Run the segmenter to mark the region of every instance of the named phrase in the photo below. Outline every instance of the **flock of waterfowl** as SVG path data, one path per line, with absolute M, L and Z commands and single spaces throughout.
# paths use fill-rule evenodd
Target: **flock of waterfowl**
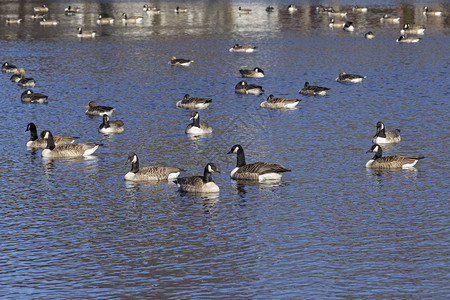
M 203 175 L 183 178 L 177 178 L 183 170 L 177 167 L 140 167 L 137 153 L 129 153 L 128 160 L 132 165 L 131 170 L 123 177 L 129 181 L 147 181 L 174 180 L 181 191 L 190 192 L 219 192 L 219 188 L 214 182 L 211 174 L 218 171 L 217 165 L 209 163 L 205 166 Z M 28 123 L 26 130 L 30 132 L 30 139 L 25 146 L 32 149 L 42 149 L 42 156 L 46 158 L 69 158 L 92 155 L 102 144 L 94 143 L 77 143 L 73 142 L 79 137 L 63 136 L 55 136 L 48 130 L 42 131 L 39 137 L 35 123 Z M 411 168 L 424 156 L 406 156 L 400 155 L 382 156 L 382 145 L 401 142 L 400 130 L 387 131 L 382 121 L 377 123 L 377 131 L 372 140 L 374 144 L 368 152 L 374 152 L 375 156 L 366 163 L 366 167 L 385 170 Z M 245 159 L 244 150 L 241 145 L 234 145 L 228 153 L 237 155 L 236 167 L 230 172 L 230 178 L 238 180 L 265 181 L 280 180 L 283 173 L 291 171 L 282 165 L 262 162 L 247 164 Z M 110 120 L 114 110 L 113 107 L 99 105 L 94 101 L 90 101 L 85 112 L 88 116 L 100 116 L 104 119 L 97 130 L 104 134 L 122 133 L 125 129 L 124 122 L 120 120 Z M 316 10 L 331 17 L 329 24 L 331 28 L 340 28 L 347 31 L 354 31 L 354 24 L 349 21 L 337 21 L 333 18 L 346 18 L 347 11 L 336 11 L 332 8 L 320 6 Z M 2 66 L 2 73 L 13 73 L 10 79 L 21 87 L 35 87 L 36 81 L 32 78 L 26 78 L 25 70 L 6 62 Z M 269 95 L 267 99 L 260 104 L 261 107 L 275 109 L 292 109 L 302 100 L 298 99 L 288 99 Z M 205 122 L 200 122 L 200 114 L 196 111 L 191 111 L 191 117 L 192 123 L 187 126 L 185 133 L 194 135 L 211 134 L 214 130 Z M 183 98 L 177 102 L 176 106 L 194 110 L 207 108 L 212 102 L 211 98 L 192 97 L 187 93 Z M 423 35 L 425 30 L 423 26 L 404 24 L 401 30 L 401 35 L 397 42 L 415 42 L 420 39 L 407 37 L 407 34 Z M 259 95 L 265 92 L 262 86 L 242 80 L 235 85 L 235 93 Z M 47 101 L 47 96 L 28 89 L 21 94 L 21 101 L 29 103 L 43 103 Z M 311 85 L 306 81 L 299 94 L 314 96 L 324 96 L 330 88 Z M 365 76 L 341 72 L 335 81 L 345 83 L 361 83 Z M 257 67 L 251 69 L 239 69 L 240 74 L 245 78 L 262 78 L 266 75 L 261 68 Z M 228 51 L 240 53 L 251 53 L 257 50 L 257 46 L 236 44 Z M 44 13 L 48 12 L 48 8 L 43 5 L 34 8 L 34 12 L 41 15 L 44 25 L 54 25 L 59 23 L 55 20 L 46 20 Z M 172 57 L 168 63 L 173 66 L 181 66 L 188 67 L 194 60 Z M 121 19 L 129 23 L 138 23 L 143 21 L 141 16 L 129 16 L 124 12 Z M 393 16 L 384 15 L 379 22 L 399 23 L 400 18 Z M 114 22 L 114 18 L 99 15 L 97 24 L 110 24 Z M 96 33 L 78 28 L 78 37 L 94 37 Z M 160 9 L 149 5 L 144 5 L 144 11 L 151 13 L 160 14 Z M 79 9 L 70 6 L 65 9 L 65 14 L 69 16 L 79 13 Z M 425 6 L 424 15 L 441 16 L 441 12 L 431 11 Z M 359 13 L 367 13 L 367 8 L 353 6 L 352 11 Z M 253 10 L 239 7 L 239 14 L 250 14 Z M 298 11 L 295 5 L 291 5 L 287 8 L 290 13 Z M 178 13 L 186 12 L 187 8 L 177 7 L 174 11 Z M 371 32 L 367 32 L 364 37 L 371 39 L 376 36 Z M 265 11 L 270 12 L 275 8 L 268 6 Z M 11 23 L 15 21 L 8 18 L 7 22 Z

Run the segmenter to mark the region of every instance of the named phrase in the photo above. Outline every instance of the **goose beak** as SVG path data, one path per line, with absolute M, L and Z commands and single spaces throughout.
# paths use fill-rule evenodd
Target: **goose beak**
M 368 153 L 372 152 L 373 151 L 369 149 L 369 150 L 365 152 Z
M 228 151 L 227 154 L 232 154 L 233 152 L 232 151 Z
M 89 105 L 87 105 L 86 108 L 89 108 Z

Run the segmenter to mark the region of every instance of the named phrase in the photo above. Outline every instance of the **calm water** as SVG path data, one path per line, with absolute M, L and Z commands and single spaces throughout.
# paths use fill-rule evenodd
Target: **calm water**
M 291 14 L 286 11 L 289 1 L 250 2 L 200 1 L 182 3 L 190 12 L 177 15 L 172 11 L 179 2 L 155 2 L 162 14 L 153 16 L 142 12 L 144 2 L 124 1 L 80 2 L 46 1 L 51 17 L 62 21 L 58 27 L 44 27 L 29 19 L 33 7 L 40 4 L 1 0 L 0 5 L 0 59 L 23 67 L 38 82 L 33 91 L 50 95 L 48 105 L 20 103 L 21 88 L 9 81 L 10 74 L 0 74 L 1 203 L 0 216 L 0 296 L 7 299 L 142 298 L 204 299 L 219 298 L 378 298 L 449 298 L 449 209 L 448 174 L 450 23 L 448 18 L 423 18 L 423 3 L 379 1 L 371 3 L 368 14 L 348 15 L 357 27 L 353 34 L 328 28 L 328 18 L 316 12 L 314 6 L 298 0 L 299 12 Z M 127 184 L 122 178 L 131 166 L 125 162 L 129 151 L 138 153 L 142 166 L 157 164 L 185 168 L 184 176 L 201 173 L 206 162 L 215 162 L 223 172 L 213 176 L 222 191 L 216 196 L 181 195 L 172 183 Z M 30 137 L 25 125 L 35 121 L 39 130 L 50 129 L 53 133 L 80 136 L 80 141 L 96 141 L 104 144 L 91 159 L 44 161 L 40 152 L 27 151 L 25 144 Z M 403 141 L 384 150 L 391 154 L 425 154 L 415 170 L 376 172 L 363 167 L 372 154 L 367 153 L 379 119 L 389 128 L 401 128 Z M 236 157 L 225 153 L 235 144 L 243 144 L 248 162 L 263 161 L 281 163 L 293 170 L 278 184 L 244 184 L 231 181 L 228 173 L 234 168 Z M 174 105 L 185 94 L 214 98 L 211 107 L 200 111 L 201 119 L 209 122 L 215 130 L 210 136 L 192 140 L 183 133 L 191 113 Z M 112 119 L 122 119 L 127 127 L 124 133 L 106 137 L 97 132 L 101 118 L 88 118 L 84 112 L 89 100 L 117 108 Z M 380 24 L 379 19 L 384 13 L 400 15 L 403 22 L 427 25 L 426 33 L 419 44 L 396 44 L 401 25 Z M 267 77 L 247 81 L 264 85 L 265 96 L 236 95 L 233 88 L 240 79 L 239 69 L 260 66 Z M 258 106 L 269 94 L 302 100 L 297 109 L 285 111 L 265 110 Z M 306 97 L 298 94 L 305 81 L 332 88 L 326 97 Z M 362 84 L 339 84 L 334 80 L 341 71 L 368 76 Z M 124 26 L 119 19 L 122 12 L 145 16 L 143 24 Z M 257 45 L 259 50 L 251 54 L 230 53 L 228 49 L 235 43 Z M 75 29 L 79 26 L 98 31 L 96 39 L 77 39 Z M 113 26 L 98 26 L 95 22 L 99 12 L 119 18 Z M 172 56 L 194 59 L 190 67 L 171 67 L 167 63 Z M 67 5 L 80 6 L 81 13 L 71 18 L 62 12 Z M 23 17 L 21 25 L 5 25 L 6 17 Z M 238 16 L 238 5 L 254 9 L 251 15 Z M 448 2 L 431 2 L 429 7 L 449 10 Z M 370 29 L 377 37 L 369 41 L 362 37 Z M 271 3 L 276 10 L 268 15 L 264 8 Z M 340 8 L 350 10 L 351 4 L 342 1 Z

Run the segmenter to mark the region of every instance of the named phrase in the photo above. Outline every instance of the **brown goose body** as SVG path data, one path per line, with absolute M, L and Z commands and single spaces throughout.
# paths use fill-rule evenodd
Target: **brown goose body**
M 376 144 L 397 143 L 401 141 L 400 130 L 400 129 L 391 130 L 389 131 L 385 129 L 385 126 L 383 122 L 379 121 L 378 123 L 377 121 L 377 131 L 372 140 L 374 144 Z
M 403 169 L 412 168 L 419 160 L 425 157 L 422 155 L 410 156 L 400 155 L 382 156 L 382 148 L 378 144 L 374 144 L 368 152 L 374 152 L 376 153 L 374 157 L 366 163 L 366 168 L 379 169 L 385 170 L 394 169 Z
M 42 133 L 44 134 L 44 139 L 47 140 L 47 144 L 46 148 L 42 152 L 42 156 L 48 158 L 74 158 L 84 156 L 88 156 L 94 153 L 98 148 L 102 144 L 94 143 L 76 143 L 64 144 L 56 146 L 54 140 L 53 136 L 50 131 L 46 130 Z
M 202 109 L 207 108 L 212 101 L 212 99 L 210 98 L 190 97 L 190 95 L 186 93 L 182 100 L 178 101 L 176 105 L 177 107 L 181 107 L 195 109 Z
M 179 168 L 173 167 L 151 166 L 139 168 L 139 160 L 138 156 L 134 153 L 130 153 L 127 161 L 132 163 L 132 167 L 130 171 L 124 176 L 125 180 L 132 181 L 152 181 L 173 180 L 177 178 L 182 170 Z
M 219 172 L 215 164 L 208 163 L 205 167 L 203 176 L 195 176 L 180 178 L 176 179 L 176 183 L 180 192 L 195 193 L 219 193 L 220 189 L 217 184 L 213 181 L 212 176 L 212 172 Z
M 47 146 L 47 140 L 43 138 L 45 134 L 45 131 L 42 132 L 40 138 L 37 134 L 37 128 L 35 124 L 30 122 L 27 126 L 26 131 L 30 131 L 30 139 L 27 143 L 26 145 L 28 148 L 39 149 L 45 149 Z M 53 136 L 54 142 L 56 146 L 62 145 L 63 144 L 72 143 L 79 137 L 67 136 Z
M 261 107 L 268 108 L 280 109 L 281 108 L 293 108 L 302 100 L 298 99 L 291 99 L 275 97 L 273 95 L 269 95 L 269 96 L 266 101 L 263 101 L 260 105 Z

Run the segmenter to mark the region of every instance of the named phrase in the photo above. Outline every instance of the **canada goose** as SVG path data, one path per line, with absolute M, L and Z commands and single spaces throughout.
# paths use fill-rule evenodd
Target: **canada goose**
M 74 16 L 78 11 L 79 13 L 79 8 L 77 7 L 68 6 L 64 11 L 66 16 Z
M 376 152 L 375 156 L 366 163 L 366 168 L 381 169 L 405 169 L 413 167 L 419 159 L 423 159 L 424 155 L 414 156 L 394 155 L 382 157 L 382 148 L 378 144 L 374 144 L 366 153 L 372 152 Z
M 243 8 L 239 6 L 238 11 L 240 14 L 250 14 L 252 11 L 252 9 L 247 8 Z
M 84 156 L 88 156 L 94 153 L 98 148 L 102 144 L 94 143 L 74 143 L 64 144 L 56 146 L 54 140 L 53 136 L 50 131 L 46 130 L 43 133 L 43 139 L 47 140 L 47 144 L 46 148 L 42 152 L 42 156 L 48 158 L 71 158 Z
M 363 36 L 367 39 L 374 39 L 375 37 L 374 33 L 371 31 L 369 31 Z
M 44 18 L 40 21 L 40 25 L 47 26 L 58 25 L 59 23 L 59 21 L 57 20 L 48 20 Z
M 31 122 L 27 126 L 26 131 L 30 131 L 30 139 L 27 143 L 26 145 L 28 148 L 39 149 L 43 149 L 47 147 L 47 140 L 42 137 L 45 135 L 45 131 L 43 131 L 40 138 L 37 133 L 37 129 L 35 124 Z M 73 143 L 78 137 L 66 136 L 53 136 L 54 142 L 56 146 L 69 143 Z
M 328 14 L 328 12 L 332 12 L 333 10 L 333 8 L 331 7 L 325 7 L 321 5 L 320 5 L 316 7 L 316 11 L 321 13 L 324 14 Z
M 105 25 L 112 24 L 114 23 L 115 19 L 111 17 L 103 17 L 102 15 L 98 15 L 97 24 L 101 25 Z
M 380 17 L 380 22 L 393 23 L 399 23 L 400 21 L 400 17 L 392 16 L 387 15 L 389 14 L 385 14 L 381 19 Z
M 308 83 L 310 82 L 305 82 L 304 87 L 298 92 L 304 95 L 320 95 L 324 96 L 330 88 L 317 86 L 313 86 Z
M 443 12 L 441 11 L 432 11 L 426 6 L 422 9 L 424 10 L 423 13 L 426 16 L 442 16 L 443 14 Z
M 411 34 L 423 35 L 425 31 L 425 27 L 422 25 L 415 25 L 415 26 L 408 24 L 410 23 L 405 23 L 402 28 L 400 32 L 402 35 Z
M 33 7 L 34 12 L 48 12 L 49 10 L 47 6 L 43 4 L 41 6 Z
M 20 75 L 20 80 L 17 82 L 19 86 L 24 87 L 34 87 L 36 83 L 34 79 L 32 78 L 26 78 L 25 70 L 22 68 L 20 68 L 14 73 Z
M 180 8 L 178 5 L 174 10 L 174 12 L 179 13 L 185 13 L 189 10 L 186 8 Z
M 275 109 L 280 108 L 284 108 L 288 109 L 293 108 L 302 100 L 298 99 L 293 99 L 279 98 L 275 98 L 274 95 L 269 95 L 266 101 L 263 101 L 260 105 L 261 107 L 266 108 L 273 108 Z
M 421 39 L 422 38 L 414 37 L 408 37 L 405 35 L 401 35 L 396 41 L 396 42 L 405 43 L 418 43 Z
M 47 102 L 48 96 L 40 93 L 36 93 L 29 89 L 28 89 L 21 94 L 21 99 L 23 102 L 30 103 L 43 103 Z
M 355 12 L 365 13 L 369 10 L 368 9 L 367 7 L 359 7 L 356 5 L 352 7 L 352 11 Z
M 180 168 L 172 167 L 152 166 L 140 168 L 139 165 L 139 159 L 136 153 L 131 152 L 128 156 L 127 162 L 131 162 L 132 166 L 130 171 L 124 176 L 124 179 L 130 181 L 152 181 L 171 180 L 175 180 L 179 175 L 182 170 Z
M 200 122 L 200 120 L 199 113 L 196 111 L 191 112 L 191 116 L 190 120 L 192 120 L 192 123 L 187 126 L 185 132 L 187 134 L 192 134 L 196 135 L 207 134 L 212 133 L 212 128 L 208 123 L 204 122 Z
M 400 130 L 398 129 L 387 131 L 383 122 L 379 121 L 376 125 L 377 127 L 377 131 L 372 140 L 374 144 L 397 143 L 401 141 Z
M 241 180 L 249 180 L 262 182 L 268 180 L 280 180 L 283 172 L 289 172 L 290 170 L 279 164 L 273 164 L 262 162 L 258 162 L 250 164 L 246 164 L 245 158 L 244 151 L 241 145 L 234 145 L 231 149 L 227 154 L 231 154 L 233 153 L 237 154 L 237 163 L 235 168 L 231 171 L 230 175 L 232 179 Z
M 190 97 L 190 95 L 189 94 L 185 94 L 182 100 L 178 101 L 176 104 L 177 107 L 181 107 L 195 109 L 203 109 L 208 107 L 212 101 L 212 99 L 210 98 Z
M 95 102 L 97 101 L 90 101 L 86 108 L 88 108 L 85 113 L 89 115 L 98 116 L 102 116 L 105 114 L 109 116 L 111 116 L 115 108 L 107 106 L 100 106 Z
M 122 15 L 122 20 L 124 23 L 128 23 L 132 24 L 141 23 L 143 22 L 143 17 L 141 16 L 129 16 L 124 12 Z
M 337 28 L 339 29 L 343 28 L 346 23 L 347 22 L 341 21 L 337 21 L 333 18 L 331 18 L 329 23 L 329 27 L 335 29 L 333 28 Z
M 10 80 L 11 81 L 17 83 L 19 82 L 21 78 L 19 74 L 14 73 L 14 74 L 11 75 Z
M 203 176 L 195 176 L 180 178 L 176 179 L 176 184 L 181 192 L 196 193 L 218 193 L 220 190 L 216 183 L 212 180 L 212 173 L 215 172 L 220 173 L 216 165 L 212 163 L 208 163 L 205 167 Z
M 34 20 L 43 20 L 41 19 L 45 18 L 45 14 L 35 14 L 37 13 L 34 14 L 30 17 Z
M 349 31 L 350 32 L 354 31 L 354 29 L 353 22 L 346 22 L 343 27 L 344 32 L 345 31 Z
M 147 4 L 144 4 L 143 9 L 146 12 L 150 14 L 159 14 L 161 10 L 156 7 L 151 6 Z
M 340 82 L 349 83 L 357 83 L 362 82 L 363 79 L 367 77 L 359 75 L 353 74 L 346 74 L 345 72 L 341 72 L 338 78 L 336 78 L 336 81 Z
M 107 114 L 103 114 L 103 121 L 100 125 L 98 129 L 99 132 L 104 134 L 119 133 L 123 132 L 125 128 L 124 129 L 124 125 L 123 121 L 119 120 L 111 121 L 110 122 L 109 117 Z
M 245 81 L 243 80 L 236 84 L 235 88 L 235 92 L 239 94 L 248 94 L 259 95 L 264 93 L 264 88 L 263 90 L 262 86 L 254 84 L 249 84 Z
M 267 6 L 265 10 L 267 11 L 265 12 L 273 12 L 274 11 L 274 7 L 272 6 Z
M 240 52 L 249 53 L 254 52 L 257 47 L 256 46 L 246 45 L 242 45 L 236 44 L 231 48 L 228 50 L 231 52 Z
M 174 55 L 168 63 L 169 64 L 173 66 L 188 66 L 194 61 L 189 59 L 177 58 Z
M 17 71 L 18 70 L 16 66 L 8 63 L 9 62 L 5 62 L 4 64 L 3 62 L 2 68 L 2 72 L 5 73 L 13 73 Z
M 347 16 L 347 12 L 345 11 L 335 11 L 332 7 L 331 10 L 327 12 L 328 14 L 328 16 L 333 17 L 345 17 Z
M 242 69 L 238 71 L 241 73 L 242 77 L 255 78 L 262 78 L 265 76 L 263 70 L 257 67 L 256 67 L 252 70 L 246 69 Z
M 91 38 L 95 37 L 96 33 L 95 31 L 85 31 L 80 27 L 77 28 L 78 34 L 77 32 L 77 37 L 82 38 Z
M 287 9 L 288 11 L 292 13 L 292 12 L 296 12 L 298 9 L 295 5 L 291 4 L 290 4 Z
M 7 24 L 17 24 L 21 23 L 22 19 L 19 19 L 7 18 L 6 21 Z

